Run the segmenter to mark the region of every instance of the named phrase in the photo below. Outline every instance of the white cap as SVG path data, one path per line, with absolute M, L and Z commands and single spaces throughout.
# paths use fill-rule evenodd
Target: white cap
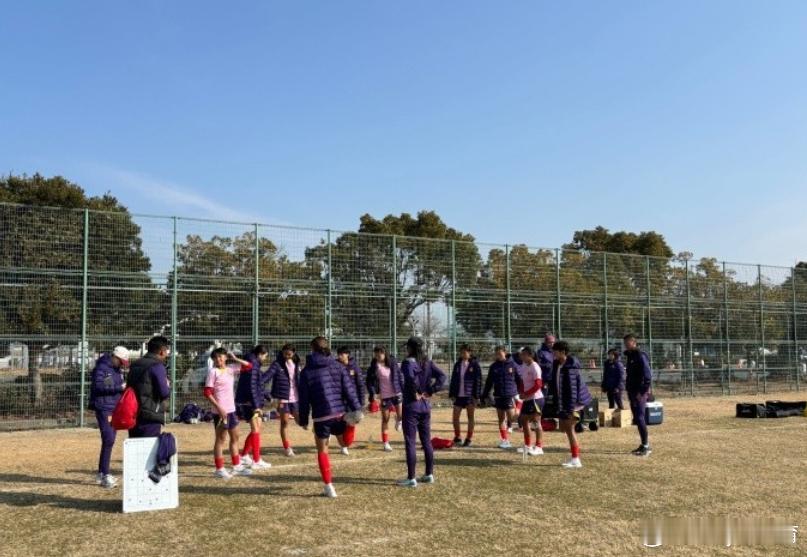
M 124 365 L 128 365 L 129 359 L 129 351 L 127 347 L 121 346 L 116 346 L 113 351 L 112 354 L 123 362 Z

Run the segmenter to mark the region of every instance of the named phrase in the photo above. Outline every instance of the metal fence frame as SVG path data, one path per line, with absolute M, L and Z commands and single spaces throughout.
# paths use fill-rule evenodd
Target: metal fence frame
M 238 277 L 249 289 L 232 289 L 251 296 L 249 343 L 256 343 L 268 333 L 261 329 L 262 298 L 266 296 L 266 280 L 262 278 L 261 241 L 272 235 L 311 233 L 325 249 L 320 279 L 299 279 L 324 291 L 323 323 L 312 326 L 334 341 L 355 341 L 334 333 L 335 299 L 357 294 L 363 286 L 360 279 L 345 287 L 334 275 L 334 248 L 341 237 L 389 247 L 390 283 L 378 283 L 388 291 L 389 322 L 388 331 L 361 342 L 388 342 L 393 352 L 397 350 L 403 330 L 399 327 L 401 244 L 434 245 L 450 253 L 450 262 L 436 259 L 433 265 L 445 267 L 447 288 L 424 291 L 445 307 L 445 331 L 436 340 L 447 347 L 441 353 L 444 360 L 456 361 L 459 342 L 470 340 L 480 343 L 501 342 L 514 349 L 525 341 L 540 342 L 535 334 L 529 339 L 513 337 L 513 307 L 551 307 L 551 327 L 560 338 L 574 317 L 566 317 L 569 310 L 588 311 L 598 319 L 599 335 L 572 336 L 568 339 L 590 347 L 597 344 L 600 363 L 608 348 L 626 332 L 639 332 L 656 369 L 659 343 L 681 343 L 680 385 L 671 393 L 695 395 L 706 391 L 699 386 L 695 344 L 719 346 L 719 393 L 744 392 L 737 387 L 739 366 L 732 363 L 733 345 L 754 346 L 762 361 L 754 370 L 756 383 L 750 391 L 768 393 L 769 372 L 783 372 L 783 382 L 776 386 L 800 390 L 805 357 L 800 347 L 799 320 L 807 321 L 807 270 L 784 267 L 764 267 L 787 278 L 766 290 L 763 265 L 746 265 L 714 261 L 722 274 L 721 279 L 698 276 L 697 262 L 666 260 L 644 256 L 538 248 L 506 244 L 489 248 L 503 251 L 503 287 L 482 288 L 478 280 L 467 286 L 460 285 L 458 249 L 471 249 L 471 244 L 461 241 L 366 234 L 321 229 L 135 214 L 130 218 L 155 220 L 171 226 L 171 267 L 159 275 L 166 275 L 165 293 L 170 296 L 171 355 L 169 364 L 172 387 L 170 414 L 175 415 L 178 409 L 177 369 L 178 343 L 183 340 L 178 316 L 183 293 L 192 291 L 179 284 L 180 226 L 232 227 L 254 233 L 254 268 L 251 276 Z M 90 268 L 91 224 L 93 217 L 122 218 L 120 213 L 107 213 L 85 209 L 81 211 L 81 302 L 79 386 L 77 425 L 84 427 L 91 340 L 87 325 L 92 312 L 88 299 L 94 288 L 89 279 L 101 273 Z M 512 284 L 514 248 L 554 258 L 554 264 L 544 264 L 546 272 L 554 272 L 554 285 L 540 289 L 522 289 Z M 503 316 L 500 334 L 471 338 L 463 333 L 457 315 L 474 303 L 500 305 Z M 786 366 L 769 366 L 766 333 L 770 321 L 787 332 L 788 338 L 774 341 L 788 352 Z M 684 291 L 677 295 L 653 291 L 653 266 L 661 267 L 664 277 L 676 271 L 682 273 Z M 719 334 L 700 339 L 693 331 L 693 315 L 699 306 L 717 316 Z M 733 315 L 745 313 L 756 316 L 756 338 L 732 338 Z M 614 311 L 641 310 L 641 331 L 625 330 L 615 331 Z M 660 336 L 666 310 L 683 313 L 683 335 L 673 339 Z M 570 269 L 588 277 L 602 288 L 580 293 L 564 284 L 563 274 Z M 18 210 L 72 213 L 73 209 L 35 208 L 0 203 L 6 215 Z M 716 288 L 709 297 L 693 298 L 692 281 L 700 280 Z M 746 291 L 756 285 L 756 300 L 733 299 L 730 290 L 740 285 Z M 744 282 L 734 281 L 728 266 L 757 270 Z M 614 280 L 609 273 L 624 272 L 622 283 L 633 290 L 625 294 L 609 287 Z M 25 333 L 0 334 L 0 341 L 27 341 Z M 789 300 L 766 300 L 766 296 L 782 295 L 787 280 L 790 284 Z M 35 268 L 36 273 L 45 276 L 68 272 L 59 269 Z M 148 336 L 152 331 L 130 331 L 129 336 Z M 0 268 L 0 272 L 26 272 L 31 269 Z M 632 266 L 644 272 L 619 270 L 620 266 Z M 580 258 L 579 269 L 569 262 L 569 258 Z M 477 243 L 472 246 L 480 255 L 483 244 Z M 668 279 L 680 287 L 681 278 Z M 492 250 L 483 266 L 491 264 Z M 7 282 L 1 282 L 0 288 L 11 288 Z M 799 281 L 806 287 L 803 293 L 798 288 Z M 699 324 L 709 323 L 709 318 L 698 320 Z M 383 293 L 372 296 L 382 300 Z M 118 276 L 105 270 L 105 275 Z

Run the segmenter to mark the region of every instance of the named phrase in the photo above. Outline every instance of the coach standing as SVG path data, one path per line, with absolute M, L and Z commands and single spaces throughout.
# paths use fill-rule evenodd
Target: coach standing
M 111 415 L 120 398 L 125 386 L 121 368 L 129 368 L 129 350 L 122 346 L 118 346 L 110 353 L 104 353 L 97 360 L 91 374 L 90 406 L 95 412 L 101 438 L 101 447 L 97 475 L 97 483 L 103 487 L 108 488 L 115 487 L 118 481 L 115 477 L 110 475 L 110 463 L 112 450 L 116 439 L 116 431 L 111 424 Z
M 134 391 L 137 397 L 139 407 L 135 427 L 129 430 L 129 438 L 150 437 L 157 437 L 161 432 L 161 426 L 165 424 L 164 409 L 164 402 L 170 395 L 170 385 L 167 378 L 165 363 L 170 351 L 168 339 L 163 336 L 154 336 L 147 344 L 147 354 L 141 358 L 132 363 L 128 379 L 128 384 Z
M 646 405 L 651 387 L 652 375 L 648 355 L 639 349 L 636 337 L 632 334 L 627 334 L 624 339 L 626 362 L 626 388 L 633 417 L 634 423 L 638 428 L 641 440 L 641 445 L 631 453 L 637 456 L 649 456 L 652 452 L 649 444 L 646 420 Z
M 548 391 L 550 381 L 553 375 L 553 362 L 554 360 L 553 349 L 556 339 L 552 333 L 548 332 L 544 336 L 544 340 L 540 347 L 539 346 L 536 352 L 536 360 L 542 372 L 542 378 L 544 378 L 544 385 L 543 389 L 545 396 Z

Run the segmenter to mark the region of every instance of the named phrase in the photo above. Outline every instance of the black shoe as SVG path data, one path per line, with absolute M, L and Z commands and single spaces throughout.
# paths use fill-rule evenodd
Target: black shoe
M 462 438 L 458 436 L 457 436 L 453 439 L 453 443 L 455 446 L 459 446 L 462 442 Z
M 631 452 L 631 454 L 637 456 L 641 455 L 644 449 L 644 446 L 642 444 Z
M 470 447 L 472 444 L 472 442 L 470 438 L 466 438 L 462 444 L 462 447 Z
M 640 447 L 636 449 L 633 453 L 634 455 L 642 457 L 646 457 L 650 455 L 652 453 L 652 449 L 648 446 L 640 446 Z

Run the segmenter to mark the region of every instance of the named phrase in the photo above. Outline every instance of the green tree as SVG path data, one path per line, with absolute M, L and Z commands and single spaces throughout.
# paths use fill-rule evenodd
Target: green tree
M 75 344 L 80 333 L 84 228 L 83 208 L 91 210 L 89 221 L 90 247 L 88 261 L 91 310 L 88 317 L 88 334 L 108 337 L 119 333 L 124 334 L 153 314 L 158 301 L 146 296 L 144 289 L 152 285 L 148 275 L 150 264 L 142 249 L 140 229 L 124 206 L 108 193 L 102 196 L 87 196 L 81 187 L 60 176 L 47 178 L 39 174 L 32 175 L 9 175 L 0 177 L 0 204 L 0 273 L 6 286 L 0 290 L 0 334 L 21 340 L 29 347 L 29 375 L 31 399 L 36 405 L 41 402 L 43 392 L 39 361 L 44 347 L 49 344 Z M 112 273 L 125 274 L 128 289 L 115 290 Z M 137 313 L 128 311 L 128 307 L 137 307 Z

